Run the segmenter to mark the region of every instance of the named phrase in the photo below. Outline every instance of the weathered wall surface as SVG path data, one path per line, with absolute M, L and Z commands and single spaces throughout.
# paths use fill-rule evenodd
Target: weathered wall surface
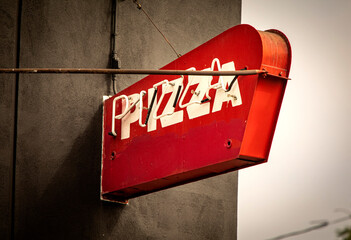
M 0 239 L 9 239 L 11 230 L 11 219 L 12 197 L 13 158 L 15 111 L 16 75 L 4 74 L 0 76 Z M 16 59 L 17 53 L 16 49 L 17 37 L 17 13 L 18 6 L 17 1 L 0 1 L 0 68 L 5 68 L 16 67 Z
M 111 76 L 99 75 L 44 75 L 20 75 L 18 89 L 18 110 L 15 109 L 15 76 L 2 75 L 0 81 L 1 131 L 8 135 L 1 137 L 1 193 L 1 209 L 9 212 L 1 217 L 1 230 L 7 231 L 1 239 L 10 239 L 11 197 L 11 183 L 13 145 L 14 113 L 18 113 L 15 168 L 14 239 L 236 239 L 237 173 L 231 173 L 133 199 L 125 206 L 99 201 L 101 135 L 102 95 L 112 95 Z M 64 67 L 105 68 L 109 66 L 110 46 L 111 0 L 62 1 L 25 0 L 21 3 L 22 13 L 19 63 L 21 67 Z M 149 0 L 141 2 L 145 9 L 182 55 L 230 27 L 240 23 L 241 1 L 224 0 L 164 1 Z M 175 59 L 175 55 L 143 13 L 136 8 L 132 1 L 126 0 L 117 3 L 117 50 L 122 68 L 158 68 Z M 17 4 L 8 1 L 1 4 L 1 16 L 10 16 L 7 24 L 1 24 L 1 67 L 15 66 L 16 46 Z M 122 76 L 118 77 L 117 89 L 122 90 L 144 76 Z M 8 34 L 2 34 L 7 28 Z

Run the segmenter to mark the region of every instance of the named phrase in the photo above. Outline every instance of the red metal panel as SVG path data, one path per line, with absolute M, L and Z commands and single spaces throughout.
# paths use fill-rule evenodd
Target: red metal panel
M 240 152 L 240 159 L 246 159 L 266 161 L 268 157 L 273 137 L 274 132 L 285 90 L 289 73 L 291 60 L 291 50 L 290 45 L 285 35 L 279 31 L 275 30 L 270 30 L 263 32 L 259 32 L 262 39 L 263 56 L 261 68 L 267 70 L 269 74 L 260 75 L 256 88 L 243 141 Z
M 212 100 L 199 104 L 195 104 L 182 108 L 180 102 L 184 104 L 196 98 L 194 94 L 200 93 L 199 99 L 205 99 L 204 87 L 218 82 L 219 77 L 189 77 L 152 75 L 148 76 L 104 102 L 102 168 L 101 191 L 102 199 L 121 201 L 158 190 L 260 163 L 267 158 L 285 86 L 287 80 L 269 75 L 279 75 L 276 70 L 282 71 L 281 75 L 287 78 L 290 65 L 290 46 L 282 34 L 273 32 L 260 32 L 248 25 L 239 25 L 228 30 L 162 68 L 184 70 L 192 68 L 199 70 L 207 70 L 212 66 L 214 71 L 222 66 L 223 70 L 256 69 L 270 68 L 268 75 L 239 76 L 231 91 L 227 93 L 221 89 L 212 89 L 208 92 Z M 154 92 L 153 85 L 165 79 L 183 84 L 180 96 L 184 96 L 183 102 L 179 99 L 176 105 L 174 114 L 155 120 L 154 115 L 150 116 L 147 127 L 141 127 L 138 122 L 139 116 L 139 107 L 135 107 L 124 118 L 114 120 L 117 137 L 108 134 L 112 130 L 113 100 L 122 95 L 131 96 L 134 103 L 141 90 L 147 91 L 144 97 L 144 106 L 150 108 L 152 96 Z M 166 106 L 175 98 L 176 88 L 165 94 L 156 115 L 164 114 Z M 118 100 L 115 107 L 116 115 L 123 113 L 125 106 L 124 100 Z M 157 102 L 166 88 L 158 87 Z M 146 108 L 142 113 L 142 122 L 144 122 L 148 111 Z M 233 77 L 226 77 L 224 82 L 230 82 Z M 186 93 L 186 85 L 190 86 Z M 154 102 L 153 109 L 158 105 Z

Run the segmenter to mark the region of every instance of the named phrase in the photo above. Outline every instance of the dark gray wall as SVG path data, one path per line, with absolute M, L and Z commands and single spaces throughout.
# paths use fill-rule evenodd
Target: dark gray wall
M 237 189 L 237 173 L 231 173 L 137 198 L 131 200 L 129 205 L 110 204 L 99 200 L 102 102 L 102 95 L 112 95 L 111 76 L 99 75 L 20 75 L 18 85 L 18 106 L 16 110 L 16 75 L 0 75 L 0 127 L 1 175 L 0 208 L 1 212 L 0 239 L 9 239 L 11 230 L 11 210 L 14 206 L 13 234 L 14 239 L 236 239 Z M 18 8 L 17 2 L 1 0 L 0 9 L 1 28 L 0 35 L 0 67 L 15 67 L 17 53 L 20 49 L 19 67 L 81 67 L 104 68 L 109 67 L 110 46 L 111 0 L 48 1 L 40 0 L 26 0 L 18 2 L 21 7 L 20 48 L 16 47 Z M 241 0 L 195 0 L 191 1 L 173 0 L 161 1 L 149 0 L 141 2 L 148 13 L 173 44 L 179 53 L 183 54 L 213 37 L 230 27 L 240 23 Z M 143 14 L 130 0 L 118 1 L 117 17 L 117 50 L 122 68 L 160 68 L 177 57 Z M 117 88 L 121 90 L 144 76 L 118 76 Z M 12 179 L 13 167 L 15 167 L 14 189 Z M 11 199 L 12 187 L 16 196 Z M 16 125 L 16 113 L 19 118 Z
M 0 76 L 0 239 L 9 239 L 11 231 L 12 188 L 13 166 L 14 140 L 15 107 L 16 76 L 14 75 L 4 74 Z M 0 1 L 0 68 L 11 68 L 16 67 L 17 53 L 17 16 L 18 6 L 17 1 Z

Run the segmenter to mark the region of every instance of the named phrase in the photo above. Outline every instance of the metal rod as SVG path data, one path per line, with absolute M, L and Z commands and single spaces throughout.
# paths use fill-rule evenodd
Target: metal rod
M 153 75 L 196 75 L 219 76 L 223 76 L 246 75 L 255 75 L 263 73 L 267 73 L 267 71 L 261 70 L 249 70 L 227 71 L 198 71 L 176 70 L 163 70 L 141 69 L 99 69 L 77 68 L 0 68 L 0 73 L 16 73 L 35 74 L 40 73 L 53 74 L 51 73 L 60 74 L 130 74 Z

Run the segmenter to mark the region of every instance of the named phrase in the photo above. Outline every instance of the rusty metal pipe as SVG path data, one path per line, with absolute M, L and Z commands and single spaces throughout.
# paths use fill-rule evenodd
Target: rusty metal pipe
M 141 69 L 98 69 L 76 68 L 0 68 L 0 73 L 12 73 L 35 74 L 39 73 L 46 74 L 93 74 L 129 74 L 152 75 L 195 75 L 218 76 L 223 76 L 246 75 L 255 75 L 268 72 L 261 70 L 249 70 L 227 71 L 198 71 L 176 70 L 163 70 Z

